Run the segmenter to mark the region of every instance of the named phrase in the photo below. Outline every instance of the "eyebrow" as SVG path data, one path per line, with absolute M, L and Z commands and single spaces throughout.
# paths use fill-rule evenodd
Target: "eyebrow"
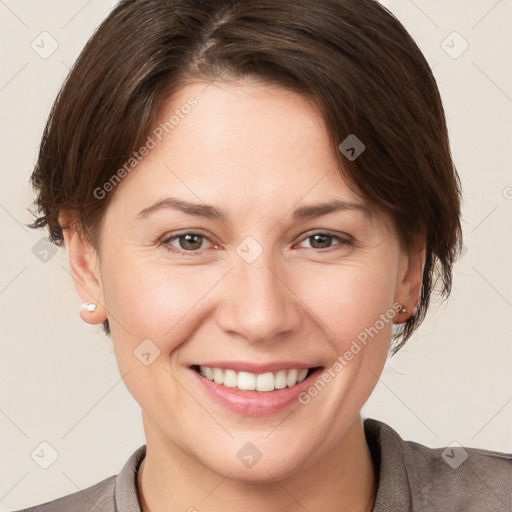
M 225 222 L 227 221 L 227 216 L 225 212 L 210 205 L 188 202 L 176 198 L 168 197 L 158 201 L 139 212 L 136 219 L 142 219 L 154 212 L 163 209 L 173 209 L 181 211 L 189 215 L 215 219 Z M 335 200 L 328 203 L 304 206 L 296 209 L 293 213 L 293 219 L 309 219 L 318 217 L 339 211 L 359 211 L 368 217 L 372 217 L 374 212 L 364 204 L 347 201 Z

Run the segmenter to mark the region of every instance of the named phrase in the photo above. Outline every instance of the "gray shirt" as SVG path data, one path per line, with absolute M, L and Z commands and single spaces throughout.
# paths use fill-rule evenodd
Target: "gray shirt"
M 512 511 L 512 454 L 463 447 L 431 448 L 415 442 L 403 440 L 398 433 L 385 423 L 369 418 L 364 420 L 364 430 L 378 478 L 378 487 L 374 512 L 401 512 L 405 511 L 424 512 L 483 512 Z M 112 476 L 84 490 L 20 512 L 141 512 L 137 494 L 137 470 L 145 455 L 146 449 L 144 444 L 132 454 L 118 475 Z

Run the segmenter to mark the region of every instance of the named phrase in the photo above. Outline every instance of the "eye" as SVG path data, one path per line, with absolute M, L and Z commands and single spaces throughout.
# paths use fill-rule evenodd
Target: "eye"
M 342 237 L 330 232 L 315 232 L 307 235 L 304 241 L 310 240 L 311 248 L 317 250 L 328 249 L 332 247 L 333 240 L 338 240 L 340 243 L 336 245 L 354 245 L 347 235 L 346 239 Z
M 180 234 L 173 234 L 163 239 L 160 244 L 166 246 L 169 251 L 178 252 L 184 254 L 200 253 L 205 248 L 203 244 L 207 242 L 211 243 L 208 237 L 198 232 L 185 232 Z M 326 249 L 330 249 L 333 245 L 333 241 L 337 240 L 339 246 L 348 245 L 353 245 L 353 241 L 345 234 L 345 238 L 330 232 L 319 232 L 307 234 L 303 241 L 310 241 L 310 248 L 319 251 Z M 214 249 L 219 247 L 213 244 Z
M 180 234 L 174 234 L 162 240 L 161 244 L 166 245 L 170 251 L 180 252 L 183 254 L 197 252 L 203 248 L 204 250 L 203 243 L 209 239 L 204 235 L 194 232 L 187 232 Z

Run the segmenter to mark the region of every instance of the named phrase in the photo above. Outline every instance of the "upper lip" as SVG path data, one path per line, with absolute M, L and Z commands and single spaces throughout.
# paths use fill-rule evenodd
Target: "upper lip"
M 314 368 L 320 366 L 294 361 L 281 361 L 271 362 L 263 364 L 259 364 L 251 362 L 235 361 L 209 361 L 207 362 L 203 362 L 191 366 L 200 366 L 224 369 L 231 369 L 237 372 L 243 371 L 258 374 L 270 372 L 277 372 L 281 370 Z

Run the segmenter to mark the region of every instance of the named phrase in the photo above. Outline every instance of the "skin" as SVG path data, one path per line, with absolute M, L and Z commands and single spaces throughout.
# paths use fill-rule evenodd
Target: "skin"
M 338 170 L 323 121 L 310 102 L 298 95 L 273 86 L 247 82 L 192 83 L 182 88 L 161 111 L 162 122 L 193 95 L 199 103 L 115 189 L 101 226 L 101 250 L 96 252 L 72 227 L 64 232 L 72 275 L 81 301 L 100 304 L 95 312 L 81 311 L 83 320 L 94 325 L 109 319 L 118 366 L 128 389 L 141 406 L 147 451 L 140 488 L 143 511 L 195 510 L 226 511 L 372 510 L 377 484 L 360 416 L 361 409 L 377 383 L 387 357 L 392 325 L 391 320 L 308 405 L 296 404 L 282 412 L 262 417 L 243 416 L 216 403 L 200 386 L 188 366 L 203 361 L 238 360 L 261 362 L 295 360 L 329 368 L 365 328 L 370 326 L 397 301 L 411 312 L 417 303 L 425 258 L 424 247 L 409 255 L 400 245 L 391 218 L 350 190 Z M 225 210 L 227 221 L 195 217 L 168 207 L 136 221 L 137 213 L 167 195 Z M 291 212 L 299 206 L 328 202 L 336 198 L 365 204 L 379 215 L 367 217 L 355 210 L 340 211 L 312 219 L 293 220 Z M 235 250 L 248 235 L 254 238 L 264 251 L 253 263 L 246 263 Z M 151 339 L 161 354 L 147 367 L 132 353 L 143 339 Z M 252 468 L 243 465 L 235 454 L 249 441 L 264 455 Z M 202 233 L 191 250 L 183 238 L 164 244 L 158 242 L 175 233 Z M 326 232 L 341 236 L 321 244 L 310 235 Z M 409 312 L 395 316 L 394 323 L 406 321 Z M 341 243 L 347 234 L 355 241 L 353 245 Z

